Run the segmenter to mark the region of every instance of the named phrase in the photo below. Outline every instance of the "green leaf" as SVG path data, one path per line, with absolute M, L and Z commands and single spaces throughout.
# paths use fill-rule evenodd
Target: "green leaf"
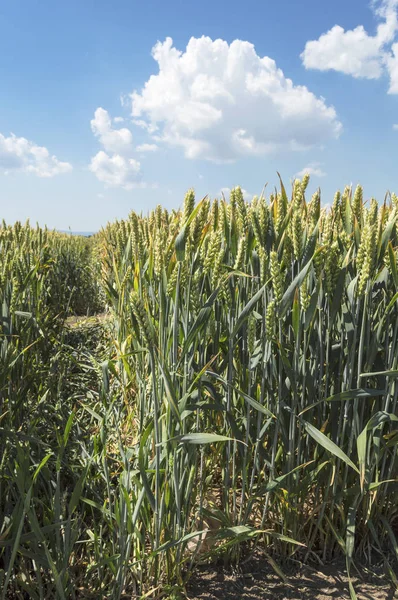
M 150 504 L 153 511 L 156 512 L 156 503 L 155 498 L 150 486 L 147 475 L 146 470 L 144 456 L 144 450 L 147 440 L 153 429 L 153 423 L 150 423 L 141 436 L 139 449 L 138 460 L 138 464 L 143 486 L 147 495 Z
M 382 411 L 377 411 L 370 419 L 357 439 L 357 444 L 358 462 L 360 470 L 360 480 L 361 490 L 363 490 L 365 481 L 366 463 L 367 439 L 367 432 L 380 426 L 387 422 L 394 422 L 398 421 L 398 417 L 396 415 Z M 372 489 L 376 489 L 377 485 L 373 484 Z
M 306 407 L 299 415 L 300 416 L 304 414 L 304 413 L 320 404 L 326 402 L 347 401 L 352 399 L 367 398 L 372 398 L 385 395 L 385 390 L 366 388 L 356 388 L 358 389 L 348 390 L 338 393 L 325 399 L 320 400 Z
M 289 537 L 274 531 L 275 530 L 268 530 L 258 529 L 248 526 L 241 525 L 220 529 L 217 533 L 217 538 L 233 537 L 237 537 L 241 538 L 248 539 L 261 534 L 265 534 L 275 538 L 275 539 L 300 546 L 305 547 L 305 544 L 297 541 Z
M 299 332 L 300 320 L 300 311 L 299 294 L 299 290 L 300 289 L 296 288 L 294 297 L 292 315 L 292 321 L 293 329 L 296 340 L 297 342 Z
M 279 314 L 282 318 L 285 315 L 288 309 L 292 304 L 296 292 L 296 288 L 300 287 L 308 273 L 313 261 L 313 256 L 308 262 L 302 269 L 289 286 L 282 298 L 279 309 Z
M 265 530 L 264 533 L 281 541 L 282 541 L 303 547 L 307 547 L 305 546 L 307 545 L 300 542 L 282 534 L 280 534 L 272 530 Z
M 319 235 L 319 229 L 320 219 L 319 219 L 305 247 L 301 261 L 301 266 L 305 266 L 312 257 L 315 251 L 316 246 Z
M 248 302 L 240 313 L 238 317 L 234 328 L 231 336 L 235 336 L 244 322 L 249 316 L 252 310 L 255 305 L 259 300 L 264 293 L 267 284 L 265 284 Z
M 30 312 L 21 311 L 17 310 L 18 311 L 14 311 L 14 315 L 23 318 L 28 319 L 32 318 L 32 313 Z
M 270 417 L 275 419 L 276 417 L 271 411 L 247 394 L 241 390 L 228 383 L 226 380 L 216 373 L 207 370 L 207 374 L 213 377 L 217 380 L 221 382 L 225 387 L 225 388 L 229 388 L 233 390 L 245 400 L 250 405 L 258 411 L 263 414 Z
M 185 442 L 191 444 L 207 444 L 212 443 L 229 441 L 233 441 L 233 438 L 217 434 L 211 433 L 191 433 L 174 437 L 167 441 L 174 441 Z
M 389 422 L 398 422 L 398 416 L 392 413 L 388 413 L 384 411 L 379 411 L 373 415 L 367 423 L 366 428 L 368 431 L 375 428 L 384 423 Z
M 35 472 L 33 476 L 33 482 L 35 482 L 40 472 L 45 465 L 51 457 L 53 453 L 49 453 L 44 457 L 36 469 Z
M 201 310 L 200 310 L 196 319 L 188 333 L 183 348 L 179 361 L 181 363 L 187 352 L 190 348 L 193 341 L 196 335 L 200 332 L 207 322 L 213 309 L 213 305 L 221 288 L 221 285 L 212 293 Z
M 170 540 L 166 542 L 159 547 L 153 552 L 149 556 L 155 556 L 160 553 L 171 548 L 178 546 L 194 538 L 201 538 L 204 534 L 208 533 L 209 529 L 204 529 L 204 530 L 192 532 L 184 536 L 177 540 Z
M 288 203 L 288 199 L 286 191 L 280 174 L 277 172 L 278 177 L 280 182 L 281 190 L 281 194 L 283 202 L 285 207 L 287 207 Z
M 171 377 L 166 365 L 162 362 L 158 354 L 158 359 L 160 370 L 161 371 L 165 387 L 166 394 L 168 401 L 173 413 L 177 420 L 181 426 L 181 419 L 178 407 L 178 403 L 175 389 L 174 388 Z
M 68 507 L 70 516 L 72 515 L 78 504 L 82 496 L 82 493 L 85 482 L 89 468 L 89 465 L 87 465 L 80 476 L 74 488 Z
M 396 258 L 394 250 L 391 241 L 389 241 L 388 246 L 389 261 L 391 270 L 391 272 L 394 284 L 396 289 L 398 289 L 398 274 Z
M 264 406 L 250 396 L 238 389 L 234 388 L 237 393 L 238 394 L 250 405 L 258 411 L 265 415 L 273 418 L 276 419 L 276 416 Z
M 221 538 L 230 537 L 246 537 L 248 538 L 261 532 L 260 531 L 248 526 L 240 525 L 238 526 L 234 526 L 221 529 L 217 532 L 217 537 Z
M 319 444 L 329 452 L 334 455 L 341 460 L 342 460 L 359 474 L 359 471 L 357 467 L 344 452 L 334 442 L 315 427 L 311 424 L 305 421 L 300 419 L 305 429 L 310 436 Z
M 71 412 L 66 425 L 63 436 L 63 443 L 64 447 L 66 446 L 70 433 L 72 426 L 75 414 L 74 412 Z
M 397 539 L 392 528 L 390 524 L 384 516 L 380 516 L 381 520 L 388 534 L 393 549 L 397 560 L 398 560 L 398 544 Z
M 398 377 L 398 370 L 389 370 L 387 371 L 382 371 L 365 373 L 361 373 L 360 375 L 361 379 L 362 377 L 383 376 L 394 378 Z
M 387 479 L 389 480 L 385 480 L 376 482 L 372 482 L 369 486 L 369 490 L 372 491 L 384 484 L 393 483 L 398 483 L 398 479 Z
M 296 467 L 290 471 L 274 479 L 269 481 L 264 487 L 258 490 L 257 496 L 261 495 L 261 496 L 272 491 L 276 489 L 281 485 L 284 480 L 297 471 L 305 468 L 309 465 L 315 461 L 310 461 Z M 322 463 L 321 467 L 325 465 L 327 463 Z
M 305 314 L 304 327 L 306 331 L 308 330 L 311 325 L 313 321 L 314 316 L 318 306 L 318 301 L 321 284 L 321 281 L 319 280 L 316 287 L 315 291 L 312 293 L 310 303 L 308 308 Z
M 6 600 L 8 587 L 13 571 L 14 562 L 18 552 L 22 531 L 25 519 L 25 515 L 27 511 L 30 504 L 32 493 L 32 485 L 26 494 L 23 502 L 20 507 L 18 523 L 17 530 L 13 546 L 10 557 L 8 560 L 8 566 L 5 581 L 4 581 L 1 599 Z

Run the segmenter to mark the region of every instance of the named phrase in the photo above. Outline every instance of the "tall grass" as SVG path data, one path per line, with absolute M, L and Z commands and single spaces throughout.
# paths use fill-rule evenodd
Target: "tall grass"
M 49 411 L 48 424 L 55 423 L 48 445 L 41 449 L 45 428 L 29 415 L 23 441 L 8 415 L 4 418 L 16 441 L 9 442 L 8 459 L 1 464 L 0 483 L 14 494 L 2 505 L 5 525 L 0 531 L 0 557 L 6 589 L 36 589 L 34 597 L 86 597 L 105 598 L 177 596 L 183 588 L 196 561 L 222 556 L 231 562 L 257 546 L 275 568 L 277 555 L 319 562 L 344 554 L 349 574 L 355 562 L 382 562 L 393 579 L 398 548 L 395 534 L 398 516 L 397 400 L 398 348 L 397 196 L 387 196 L 385 203 L 364 202 L 362 188 L 337 193 L 330 211 L 321 208 L 319 191 L 306 201 L 307 177 L 294 183 L 290 199 L 283 185 L 268 197 L 245 202 L 239 188 L 232 191 L 229 202 L 204 199 L 196 205 L 192 190 L 186 195 L 182 211 L 168 212 L 160 207 L 145 217 L 132 213 L 127 220 L 108 225 L 94 241 L 93 255 L 102 267 L 102 282 L 114 322 L 105 346 L 96 359 L 83 349 L 77 353 L 65 343 L 59 359 L 77 380 L 74 394 L 63 384 L 54 387 L 54 373 L 45 380 L 51 396 L 38 401 Z M 34 454 L 20 450 L 30 444 L 38 445 Z
M 63 327 L 66 316 L 77 311 L 87 312 L 94 304 L 99 286 L 90 275 L 94 266 L 86 241 L 17 223 L 11 227 L 4 223 L 0 228 L 0 481 L 0 597 L 5 598 L 14 592 L 18 598 L 25 598 L 27 593 L 33 598 L 68 597 L 69 558 L 76 550 L 75 544 L 81 532 L 80 527 L 74 529 L 71 514 L 65 515 L 67 490 L 79 480 L 82 463 L 73 446 L 69 450 L 68 443 L 73 416 L 73 392 L 78 388 L 89 396 L 92 377 L 82 377 L 82 372 L 88 368 L 79 366 L 76 377 L 76 350 L 68 345 Z

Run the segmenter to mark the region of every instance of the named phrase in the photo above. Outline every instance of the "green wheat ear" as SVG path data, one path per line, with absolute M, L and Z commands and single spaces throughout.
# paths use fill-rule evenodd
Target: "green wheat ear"
M 273 299 L 268 305 L 266 311 L 266 330 L 267 340 L 271 340 L 274 334 L 276 323 L 276 303 Z
M 137 321 L 141 334 L 144 339 L 146 344 L 151 345 L 154 341 L 153 333 L 150 327 L 148 316 L 145 306 L 141 298 L 139 297 L 138 293 L 133 291 L 130 295 L 130 302 L 133 313 Z
M 366 203 L 361 186 L 336 193 L 331 209 L 322 208 L 320 190 L 307 202 L 308 176 L 294 182 L 290 199 L 283 183 L 268 196 L 245 201 L 241 188 L 233 188 L 229 202 L 204 200 L 196 209 L 194 191 L 187 192 L 182 209 L 166 210 L 159 205 L 147 215 L 131 212 L 127 219 L 111 223 L 89 241 L 20 223 L 0 226 L 0 510 L 0 598 L 138 598 L 184 596 L 189 577 L 199 563 L 239 565 L 254 551 L 264 552 L 278 571 L 287 558 L 322 562 L 345 557 L 349 577 L 353 562 L 370 564 L 374 548 L 394 580 L 395 522 L 397 505 L 398 317 L 398 198 L 392 194 L 379 205 L 374 198 Z
M 187 193 L 184 199 L 183 213 L 182 220 L 182 225 L 184 225 L 185 224 L 192 213 L 194 209 L 195 205 L 195 195 L 193 190 L 192 189 L 187 192 Z

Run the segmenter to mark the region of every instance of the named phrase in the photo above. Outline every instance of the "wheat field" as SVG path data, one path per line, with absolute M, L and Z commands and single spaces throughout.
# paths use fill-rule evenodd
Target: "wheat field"
M 349 577 L 360 564 L 380 563 L 395 586 L 398 555 L 398 197 L 388 193 L 384 201 L 365 200 L 361 186 L 336 193 L 331 208 L 322 208 L 319 190 L 309 199 L 307 176 L 294 182 L 289 197 L 284 185 L 270 194 L 245 201 L 240 187 L 232 190 L 229 199 L 196 201 L 192 189 L 186 195 L 181 210 L 168 211 L 160 206 L 147 215 L 130 214 L 127 219 L 109 224 L 89 240 L 16 223 L 0 227 L 0 304 L 2 313 L 0 347 L 0 598 L 182 598 L 195 564 L 221 559 L 235 565 L 256 548 L 283 578 L 283 561 L 296 560 L 316 565 L 344 555 Z M 106 318 L 91 326 L 68 326 L 68 317 L 107 312 Z M 350 582 L 351 599 L 357 595 Z

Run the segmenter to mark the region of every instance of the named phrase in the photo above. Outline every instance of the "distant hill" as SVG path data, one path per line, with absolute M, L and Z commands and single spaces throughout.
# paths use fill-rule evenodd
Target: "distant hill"
M 79 236 L 89 237 L 95 234 L 96 232 L 93 231 L 89 232 L 78 232 L 67 230 L 60 230 L 61 233 L 64 233 L 72 235 Z

